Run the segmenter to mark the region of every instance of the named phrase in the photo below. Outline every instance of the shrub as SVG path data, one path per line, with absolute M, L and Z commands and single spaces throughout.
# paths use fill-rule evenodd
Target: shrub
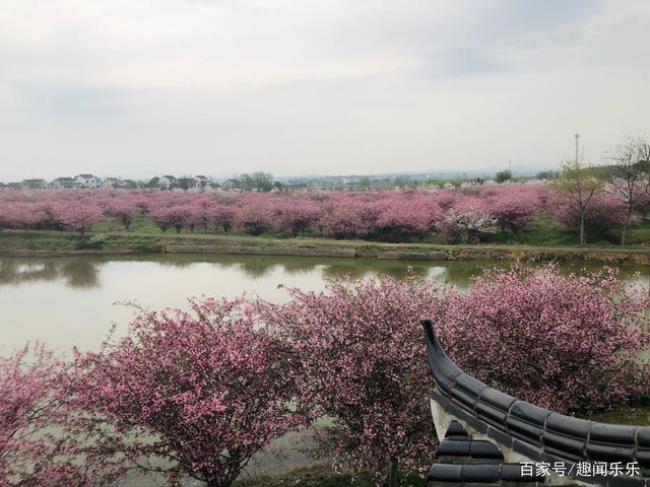
M 443 344 L 457 364 L 480 379 L 517 397 L 538 405 L 564 412 L 586 412 L 603 408 L 637 397 L 646 392 L 646 367 L 638 362 L 637 353 L 649 345 L 648 320 L 644 314 L 648 307 L 647 291 L 629 288 L 611 271 L 581 275 L 562 275 L 556 265 L 536 270 L 516 265 L 510 270 L 489 270 L 475 280 L 469 292 L 450 294 L 448 302 L 439 319 L 438 326 Z

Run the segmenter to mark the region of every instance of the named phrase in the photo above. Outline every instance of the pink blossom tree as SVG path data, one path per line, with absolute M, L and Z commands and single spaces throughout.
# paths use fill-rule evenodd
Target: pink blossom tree
M 4 487 L 34 486 L 45 487 L 79 487 L 102 484 L 116 478 L 123 470 L 109 463 L 98 462 L 86 444 L 81 446 L 78 437 L 72 433 L 73 411 L 68 407 L 66 366 L 41 345 L 30 348 L 26 347 L 5 358 L 0 358 L 0 471 L 0 484 Z
M 160 206 L 149 209 L 149 216 L 163 232 L 170 228 L 174 228 L 178 234 L 183 228 L 188 226 L 188 221 L 193 221 L 193 214 L 190 206 L 179 204 L 173 204 L 170 206 Z
M 585 237 L 585 242 L 587 236 L 594 240 L 602 238 L 608 231 L 620 227 L 625 223 L 627 215 L 626 209 L 617 196 L 607 192 L 599 192 L 592 196 L 587 207 L 583 209 L 559 192 L 552 203 L 551 213 L 570 230 Z
M 220 203 L 217 203 L 209 207 L 209 217 L 214 227 L 215 231 L 221 231 L 224 233 L 230 232 L 234 226 L 236 218 L 237 212 L 233 206 Z
M 71 198 L 66 201 L 58 201 L 53 210 L 57 221 L 66 229 L 78 232 L 82 235 L 86 233 L 93 225 L 103 219 L 103 213 L 100 207 L 90 199 L 75 198 Z
M 406 197 L 399 193 L 395 195 L 387 195 L 382 198 L 383 206 L 377 218 L 376 231 L 381 238 L 391 241 L 407 241 L 413 238 L 421 238 L 432 232 L 437 225 L 444 219 L 443 211 L 429 195 L 418 193 Z
M 283 196 L 278 198 L 273 202 L 272 209 L 274 222 L 274 226 L 280 231 L 284 233 L 295 237 L 299 234 L 304 234 L 307 229 L 313 226 L 317 219 L 319 212 L 319 208 L 317 204 L 311 200 L 298 197 L 289 197 Z
M 86 412 L 90 430 L 95 434 L 97 421 L 111 426 L 102 430 L 107 437 L 102 442 L 108 454 L 120 453 L 128 461 L 142 469 L 164 472 L 170 477 L 188 476 L 205 482 L 212 487 L 229 487 L 254 454 L 273 440 L 303 422 L 303 416 L 297 413 L 291 402 L 295 397 L 296 362 L 291 349 L 267 329 L 258 327 L 241 313 L 240 302 L 208 300 L 193 304 L 191 312 L 172 311 L 142 314 L 134 321 L 127 336 L 97 353 L 79 354 L 76 361 L 79 372 L 75 394 L 78 407 Z M 151 463 L 156 459 L 165 459 L 169 466 Z
M 376 228 L 376 222 L 379 214 L 378 197 L 375 195 L 371 198 L 364 194 L 351 195 L 334 193 L 322 207 L 318 225 L 326 236 L 337 238 L 363 238 Z
M 419 468 L 421 459 L 425 458 L 433 435 L 426 392 L 431 386 L 430 375 L 423 364 L 424 352 L 422 333 L 417 319 L 433 315 L 443 291 L 431 281 L 413 279 L 399 280 L 386 277 L 355 282 L 331 281 L 325 293 L 309 293 L 290 288 L 291 301 L 283 306 L 258 302 L 259 320 L 285 329 L 300 357 L 305 380 L 302 384 L 301 402 L 312 409 L 313 416 L 326 415 L 334 420 L 334 452 L 343 465 L 366 468 L 380 476 L 390 472 L 391 485 L 397 485 L 397 467 Z
M 645 314 L 649 304 L 647 289 L 630 289 L 611 271 L 581 275 L 564 275 L 553 265 L 537 270 L 516 265 L 510 270 L 491 269 L 475 281 L 468 293 L 456 292 L 449 295 L 436 318 L 443 344 L 453 360 L 462 368 L 484 381 L 532 403 L 563 412 L 587 412 L 608 407 L 648 393 L 647 370 L 638 359 L 638 353 L 650 344 L 649 321 Z
M 274 225 L 273 218 L 273 214 L 269 206 L 262 204 L 249 204 L 238 207 L 235 217 L 235 225 L 244 232 L 254 236 L 258 236 L 272 229 Z
M 140 210 L 137 199 L 131 197 L 127 194 L 126 194 L 107 200 L 104 211 L 107 215 L 116 218 L 124 227 L 126 231 L 129 231 L 134 219 Z
M 527 224 L 532 221 L 539 211 L 540 202 L 537 193 L 533 190 L 523 187 L 508 188 L 506 191 L 499 191 L 488 204 L 490 216 L 494 219 L 499 227 L 503 230 L 508 230 L 516 234 Z

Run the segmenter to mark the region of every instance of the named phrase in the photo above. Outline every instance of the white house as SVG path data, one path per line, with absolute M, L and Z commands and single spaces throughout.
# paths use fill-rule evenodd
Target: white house
M 26 179 L 22 181 L 21 185 L 23 189 L 30 189 L 32 190 L 37 189 L 41 189 L 45 188 L 47 184 L 45 180 L 41 179 Z
M 79 185 L 76 180 L 70 177 L 58 177 L 49 183 L 48 188 L 58 190 L 63 189 L 73 189 L 78 187 Z

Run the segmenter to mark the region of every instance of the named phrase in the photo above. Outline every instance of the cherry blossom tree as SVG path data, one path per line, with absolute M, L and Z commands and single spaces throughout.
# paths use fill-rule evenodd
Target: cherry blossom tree
M 235 223 L 236 216 L 237 212 L 235 208 L 225 204 L 218 203 L 209 207 L 209 217 L 216 231 L 220 231 L 227 233 L 231 231 Z
M 174 204 L 170 206 L 161 206 L 152 208 L 148 211 L 151 218 L 159 227 L 163 232 L 170 228 L 174 228 L 178 234 L 180 233 L 184 226 L 188 226 L 188 221 L 193 219 L 193 214 L 190 206 L 178 204 Z
M 306 230 L 314 225 L 319 215 L 319 206 L 312 200 L 299 197 L 288 197 L 284 196 L 273 200 L 272 210 L 274 225 L 278 230 L 284 233 L 295 237 L 300 234 L 304 234 Z
M 455 292 L 448 295 L 437 319 L 437 327 L 443 344 L 453 360 L 462 368 L 489 384 L 494 385 L 517 397 L 541 406 L 564 412 L 587 412 L 608 407 L 647 394 L 647 369 L 638 359 L 638 353 L 650 344 L 649 321 L 645 314 L 649 304 L 647 289 L 630 288 L 611 271 L 578 275 L 563 275 L 554 264 L 538 270 L 517 265 L 508 270 L 491 269 L 475 280 L 467 293 Z
M 432 232 L 437 225 L 444 219 L 443 209 L 428 195 L 418 193 L 407 196 L 398 193 L 382 197 L 383 206 L 378 216 L 375 229 L 382 238 L 391 241 L 407 241 L 413 238 L 421 238 Z
M 138 200 L 127 194 L 112 198 L 106 203 L 104 210 L 106 215 L 116 218 L 124 227 L 127 232 L 129 230 L 133 221 L 140 210 L 138 204 Z
M 592 196 L 587 207 L 582 209 L 564 194 L 559 193 L 553 203 L 551 212 L 557 219 L 571 230 L 586 238 L 588 236 L 592 239 L 599 239 L 609 230 L 623 226 L 626 222 L 627 214 L 626 209 L 618 197 L 607 191 L 603 191 Z M 629 224 L 635 224 L 634 219 Z
M 235 225 L 241 230 L 251 235 L 256 236 L 260 235 L 270 230 L 274 227 L 273 214 L 271 210 L 267 205 L 261 204 L 250 204 L 238 208 L 235 217 Z
M 104 485 L 122 473 L 122 469 L 110 463 L 98 462 L 89 450 L 85 452 L 86 445 L 80 446 L 79 438 L 72 433 L 74 411 L 68 407 L 66 365 L 52 356 L 41 344 L 33 347 L 26 347 L 5 358 L 0 358 L 0 470 L 0 484 L 4 487 L 34 486 L 45 487 L 82 487 L 92 485 Z
M 342 465 L 366 468 L 380 476 L 392 471 L 390 486 L 396 485 L 398 465 L 409 469 L 422 467 L 420 462 L 430 448 L 433 433 L 427 397 L 421 392 L 431 388 L 431 380 L 424 363 L 424 344 L 418 319 L 434 315 L 443 292 L 434 282 L 412 278 L 401 281 L 388 277 L 352 282 L 331 280 L 325 293 L 304 292 L 298 289 L 290 289 L 291 301 L 287 304 L 258 303 L 259 320 L 285 329 L 302 361 L 305 380 L 302 384 L 301 403 L 311 408 L 314 416 L 326 415 L 334 420 L 334 452 Z
M 533 190 L 523 187 L 507 188 L 507 191 L 499 191 L 492 200 L 488 204 L 490 216 L 494 219 L 499 227 L 503 230 L 509 230 L 516 234 L 527 224 L 532 221 L 539 211 L 540 200 L 537 193 Z
M 111 425 L 103 430 L 108 437 L 102 442 L 108 454 L 121 453 L 127 461 L 143 470 L 165 472 L 169 478 L 188 476 L 207 483 L 210 487 L 226 487 L 231 485 L 254 454 L 275 439 L 305 421 L 291 402 L 295 397 L 296 363 L 292 349 L 268 329 L 258 327 L 241 313 L 239 301 L 204 300 L 193 304 L 191 312 L 169 311 L 157 313 L 144 313 L 133 322 L 127 336 L 97 353 L 78 354 L 76 362 L 79 371 L 75 393 L 77 406 L 86 412 L 90 431 L 97 432 L 97 421 Z
M 57 221 L 66 229 L 78 232 L 82 235 L 86 233 L 93 225 L 103 219 L 103 213 L 100 207 L 93 201 L 89 199 L 71 198 L 66 201 L 58 201 L 53 210 Z
M 339 239 L 344 238 L 363 238 L 376 228 L 376 222 L 379 214 L 378 197 L 370 198 L 364 194 L 354 195 L 334 193 L 323 205 L 319 220 L 319 225 L 325 235 Z

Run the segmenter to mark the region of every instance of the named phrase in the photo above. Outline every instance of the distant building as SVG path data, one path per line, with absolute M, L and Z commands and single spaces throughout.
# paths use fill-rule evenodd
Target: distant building
M 58 177 L 52 181 L 48 184 L 48 188 L 57 190 L 66 189 L 76 189 L 79 185 L 75 178 L 67 177 Z
M 102 183 L 101 179 L 91 174 L 80 174 L 75 177 L 75 180 L 81 188 L 96 188 L 100 187 Z
M 226 191 L 230 191 L 238 189 L 240 189 L 241 185 L 241 181 L 238 179 L 228 179 L 221 184 L 221 189 Z
M 194 188 L 195 186 L 195 179 L 192 177 L 181 177 L 176 179 L 176 187 L 181 189 L 182 190 L 189 190 Z
M 21 185 L 22 189 L 33 190 L 39 189 L 43 189 L 45 188 L 47 184 L 45 180 L 43 179 L 26 179 L 22 181 Z
M 194 188 L 200 191 L 204 191 L 209 185 L 210 181 L 209 180 L 206 176 L 202 175 L 198 175 L 193 178 L 194 180 Z

